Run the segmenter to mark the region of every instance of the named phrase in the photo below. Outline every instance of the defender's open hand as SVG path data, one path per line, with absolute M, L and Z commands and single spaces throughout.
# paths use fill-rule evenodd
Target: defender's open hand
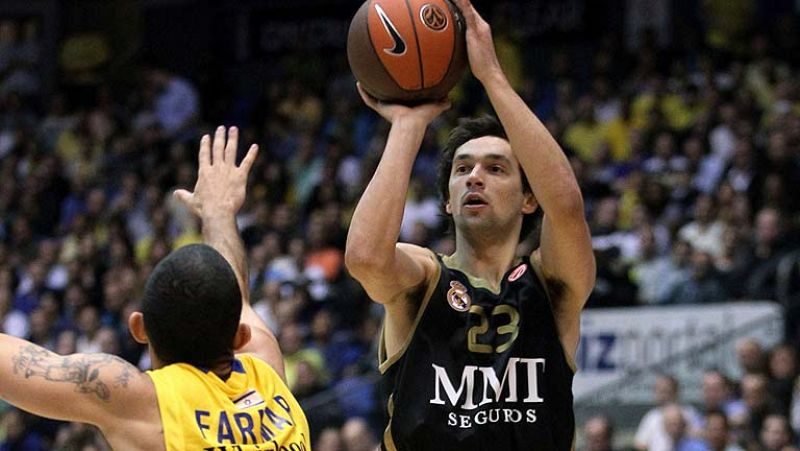
M 249 172 L 258 153 L 258 146 L 253 144 L 239 166 L 236 165 L 236 161 L 238 141 L 238 129 L 232 126 L 228 131 L 226 138 L 226 127 L 220 126 L 216 130 L 213 140 L 213 145 L 210 135 L 204 135 L 201 140 L 199 152 L 199 165 L 198 178 L 193 192 L 181 189 L 175 191 L 174 195 L 196 215 L 200 217 L 221 214 L 235 214 L 241 207 L 245 200 L 247 179 Z

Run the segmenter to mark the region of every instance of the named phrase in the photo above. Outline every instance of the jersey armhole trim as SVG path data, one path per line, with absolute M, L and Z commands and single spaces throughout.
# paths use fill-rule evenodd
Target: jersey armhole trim
M 381 374 L 385 374 L 388 369 L 403 356 L 410 344 L 413 338 L 417 328 L 426 310 L 430 300 L 438 284 L 441 273 L 441 265 L 431 251 L 431 256 L 436 262 L 436 269 L 428 281 L 428 285 L 423 299 L 407 336 L 400 349 L 393 355 L 387 356 L 385 345 L 385 334 L 386 324 L 385 317 L 381 330 L 378 349 L 378 368 Z
M 533 258 L 529 258 L 529 264 L 542 285 L 553 317 L 557 330 L 558 328 L 558 321 L 554 310 L 552 300 L 547 285 L 546 279 L 538 262 L 535 262 Z M 559 341 L 563 355 L 568 365 L 574 374 L 577 372 L 577 366 L 575 360 L 566 350 L 560 336 L 560 329 L 559 332 Z

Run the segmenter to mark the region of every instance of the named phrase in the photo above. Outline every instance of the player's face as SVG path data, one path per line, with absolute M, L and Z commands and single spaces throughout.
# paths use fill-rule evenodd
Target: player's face
M 446 205 L 446 211 L 453 216 L 457 228 L 474 226 L 497 227 L 498 231 L 511 225 L 517 220 L 521 223 L 523 214 L 532 213 L 537 206 L 532 194 L 523 192 L 520 166 L 507 141 L 498 137 L 486 136 L 469 141 L 456 150 L 452 164 L 449 182 L 449 200 Z

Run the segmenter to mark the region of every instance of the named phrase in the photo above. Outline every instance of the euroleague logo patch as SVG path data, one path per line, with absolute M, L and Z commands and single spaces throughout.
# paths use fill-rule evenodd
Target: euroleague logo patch
M 469 308 L 471 304 L 471 299 L 467 292 L 467 288 L 461 283 L 457 281 L 450 281 L 450 288 L 448 291 L 447 296 L 448 302 L 453 309 L 460 312 L 466 312 Z
M 508 276 L 508 280 L 509 282 L 513 282 L 519 279 L 525 273 L 527 269 L 527 265 L 523 263 L 519 266 Z
M 420 16 L 421 20 L 426 27 L 434 31 L 442 31 L 448 27 L 448 18 L 446 13 L 441 8 L 436 5 L 428 3 L 422 6 L 420 10 Z

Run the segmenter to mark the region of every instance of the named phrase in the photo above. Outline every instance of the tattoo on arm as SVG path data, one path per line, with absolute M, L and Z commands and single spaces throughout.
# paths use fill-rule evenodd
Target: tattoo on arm
M 116 356 L 105 354 L 100 354 L 69 356 L 60 356 L 33 344 L 21 347 L 18 353 L 12 357 L 14 374 L 20 375 L 27 379 L 38 377 L 49 381 L 71 383 L 75 385 L 75 390 L 81 393 L 94 394 L 102 401 L 110 402 L 111 391 L 108 385 L 100 378 L 101 372 L 113 370 L 119 372 L 114 378 L 112 386 L 116 388 L 127 388 L 131 378 L 137 371 L 130 363 Z

